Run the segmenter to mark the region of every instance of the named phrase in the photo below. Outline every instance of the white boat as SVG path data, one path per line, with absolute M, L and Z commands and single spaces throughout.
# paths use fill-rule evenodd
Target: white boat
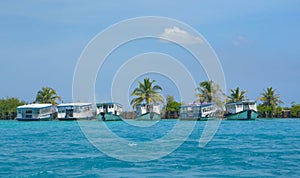
M 97 113 L 97 119 L 101 121 L 121 121 L 122 119 L 121 115 L 123 111 L 123 106 L 121 104 L 113 102 L 107 102 L 105 103 L 97 103 L 98 112 Z
M 207 118 L 213 117 L 215 114 L 217 110 L 217 107 L 215 103 L 206 103 L 202 104 L 198 103 L 194 103 L 192 104 L 181 106 L 180 107 L 179 119 L 184 120 L 199 120 L 204 121 L 209 119 Z
M 257 106 L 256 102 L 252 100 L 245 100 L 237 102 L 232 102 L 228 103 L 225 105 L 226 111 L 224 116 L 229 120 L 253 120 L 257 118 L 258 117 Z
M 51 104 L 27 104 L 29 105 L 25 105 L 17 107 L 17 116 L 16 120 L 21 121 L 33 121 L 50 120 L 55 119 L 57 112 L 56 107 Z
M 151 104 L 141 104 L 137 105 L 136 110 L 137 117 L 136 120 L 159 120 L 161 119 L 160 104 L 158 103 L 155 103 Z
M 62 103 L 57 106 L 58 112 L 58 120 L 80 120 L 91 119 L 95 118 L 95 114 L 91 103 Z

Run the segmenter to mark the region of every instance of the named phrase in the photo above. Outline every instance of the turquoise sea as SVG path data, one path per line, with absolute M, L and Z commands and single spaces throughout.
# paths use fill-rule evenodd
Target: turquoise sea
M 125 162 L 108 156 L 102 153 L 87 140 L 76 122 L 49 121 L 43 122 L 0 121 L 0 177 L 300 177 L 300 119 L 265 119 L 253 121 L 222 121 L 218 131 L 209 144 L 203 148 L 198 147 L 199 137 L 205 125 L 205 122 L 197 122 L 193 132 L 187 140 L 178 148 L 168 155 L 157 160 L 145 162 Z M 152 127 L 133 129 L 122 122 L 107 122 L 107 126 L 113 130 L 116 134 L 127 139 L 140 140 L 148 140 L 161 137 L 174 126 L 176 120 L 161 121 Z M 98 121 L 80 121 L 94 124 Z

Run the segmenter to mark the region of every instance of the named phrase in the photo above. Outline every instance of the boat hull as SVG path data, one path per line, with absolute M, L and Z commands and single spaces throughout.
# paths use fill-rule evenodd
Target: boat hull
M 122 121 L 122 117 L 119 115 L 104 113 L 106 114 L 101 113 L 97 115 L 97 119 L 101 121 Z
M 185 120 L 198 121 L 206 121 L 210 118 L 206 117 L 202 117 L 204 118 L 179 118 L 179 120 Z
M 63 121 L 67 121 L 82 120 L 90 120 L 96 117 L 65 117 L 67 118 L 64 117 L 62 118 L 58 118 L 58 120 Z
M 258 117 L 258 113 L 256 111 L 252 110 L 245 110 L 243 111 L 238 113 L 232 114 L 226 114 L 225 116 L 227 120 L 254 120 Z
M 52 120 L 55 118 L 53 117 L 49 117 L 45 118 L 16 118 L 16 120 L 21 121 L 47 121 Z
M 145 121 L 151 121 L 160 120 L 161 119 L 161 115 L 154 112 L 150 112 L 146 113 L 137 117 L 136 120 Z

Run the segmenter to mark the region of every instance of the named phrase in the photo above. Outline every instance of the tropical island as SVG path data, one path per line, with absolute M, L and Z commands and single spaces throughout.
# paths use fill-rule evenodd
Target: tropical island
M 157 81 L 146 78 L 142 81 L 144 82 L 139 81 L 137 86 L 130 95 L 134 97 L 131 101 L 132 109 L 144 109 L 147 114 L 149 111 L 155 109 L 154 103 L 158 103 L 163 104 L 161 115 L 163 119 L 175 119 L 179 118 L 180 109 L 184 104 L 183 102 L 177 101 L 170 95 L 166 96 L 166 99 L 161 95 L 162 87 L 154 83 Z M 258 116 L 260 118 L 300 118 L 300 105 L 295 102 L 292 102 L 290 107 L 283 107 L 281 106 L 284 102 L 280 100 L 280 96 L 273 87 L 265 88 L 256 100 L 260 102 L 257 106 Z M 217 95 L 221 95 L 226 97 L 226 103 L 234 103 L 249 100 L 246 96 L 247 92 L 246 90 L 242 90 L 238 87 L 234 89 L 230 89 L 230 95 L 226 96 L 219 86 L 219 85 L 210 80 L 211 81 L 206 81 L 200 82 L 198 86 L 195 90 L 195 97 L 197 102 L 202 104 L 216 102 L 219 100 L 213 97 Z M 23 105 L 28 104 L 23 100 L 21 100 L 17 97 L 8 97 L 0 99 L 0 119 L 5 120 L 10 120 L 15 119 L 17 115 L 16 108 Z M 58 95 L 54 88 L 48 87 L 42 87 L 42 89 L 37 92 L 35 99 L 32 103 L 45 104 L 50 104 L 54 106 L 57 106 L 59 102 L 62 102 L 62 97 Z

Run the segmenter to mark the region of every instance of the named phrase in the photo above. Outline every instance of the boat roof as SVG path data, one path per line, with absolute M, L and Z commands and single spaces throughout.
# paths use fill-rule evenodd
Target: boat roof
M 179 108 L 184 107 L 203 107 L 208 106 L 215 105 L 215 103 L 202 103 L 204 104 L 198 103 L 194 103 L 192 104 L 179 106 L 181 107 Z
M 156 106 L 160 105 L 160 103 L 152 103 L 148 105 L 152 105 Z M 141 103 L 143 104 L 139 104 L 136 106 L 146 106 L 148 104 L 145 103 Z
M 28 104 L 26 105 L 18 106 L 17 109 L 37 109 L 51 107 L 54 105 L 50 104 Z
M 233 102 L 226 103 L 226 105 L 232 105 L 237 104 L 250 103 L 256 103 L 256 101 L 254 100 L 241 100 L 243 101 Z
M 95 104 L 98 106 L 101 105 L 118 105 L 122 106 L 122 104 L 115 102 L 102 102 L 100 103 Z
M 63 107 L 78 106 L 82 106 L 93 105 L 90 103 L 64 103 L 60 104 L 56 107 Z

